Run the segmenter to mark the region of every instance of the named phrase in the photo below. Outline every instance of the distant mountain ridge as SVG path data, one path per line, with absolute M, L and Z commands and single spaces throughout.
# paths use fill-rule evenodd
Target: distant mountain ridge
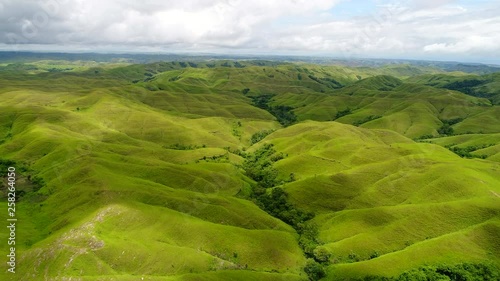
M 424 67 L 434 67 L 448 72 L 459 71 L 468 73 L 483 74 L 498 72 L 500 71 L 500 65 L 480 63 L 469 63 L 446 61 L 395 59 L 343 58 L 312 56 L 270 55 L 247 55 L 243 54 L 239 55 L 193 53 L 189 54 L 167 53 L 101 53 L 79 52 L 70 53 L 54 52 L 30 52 L 22 51 L 18 52 L 4 51 L 0 51 L 0 63 L 17 62 L 28 62 L 38 60 L 68 60 L 72 61 L 79 60 L 93 60 L 99 62 L 105 62 L 124 61 L 132 63 L 149 63 L 161 61 L 204 61 L 213 59 L 218 60 L 268 60 L 282 62 L 305 62 L 315 64 L 332 64 L 343 65 L 353 67 L 378 67 L 390 65 L 400 65 L 405 64 Z

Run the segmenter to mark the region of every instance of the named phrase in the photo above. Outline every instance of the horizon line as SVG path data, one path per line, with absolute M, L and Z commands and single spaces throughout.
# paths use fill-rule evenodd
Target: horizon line
M 321 59 L 325 59 L 343 61 L 358 61 L 362 60 L 385 61 L 414 62 L 422 62 L 453 63 L 471 65 L 482 65 L 500 68 L 500 63 L 490 63 L 474 61 L 444 60 L 425 58 L 420 59 L 416 58 L 365 57 L 361 56 L 343 57 L 333 55 L 321 54 L 297 54 L 263 53 L 248 53 L 244 52 L 236 53 L 225 53 L 211 52 L 193 51 L 189 52 L 177 51 L 140 51 L 98 50 L 94 51 L 88 50 L 69 50 L 65 51 L 51 50 L 10 50 L 0 49 L 0 53 L 35 54 L 50 54 L 59 55 L 63 54 L 70 55 L 94 54 L 101 55 L 113 55 L 117 56 L 122 55 L 128 55 L 132 56 L 136 55 L 159 56 L 163 56 L 167 55 L 174 56 L 196 57 L 197 56 L 210 58 L 221 57 L 227 57 L 227 59 L 240 59 L 246 57 L 250 59 L 251 57 L 260 58 L 274 58 L 278 57 L 283 58 L 292 58 Z M 274 59 L 268 59 L 272 61 Z

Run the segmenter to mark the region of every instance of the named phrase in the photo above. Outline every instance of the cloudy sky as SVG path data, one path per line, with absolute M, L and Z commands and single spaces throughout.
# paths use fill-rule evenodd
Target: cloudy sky
M 500 64 L 500 0 L 408 0 L 404 1 L 380 0 L 186 0 L 182 1 L 160 0 L 0 0 L 0 50 L 78 51 L 121 52 L 195 52 L 245 54 L 284 54 L 333 56 L 342 58 L 363 57 L 425 59 L 493 63 Z

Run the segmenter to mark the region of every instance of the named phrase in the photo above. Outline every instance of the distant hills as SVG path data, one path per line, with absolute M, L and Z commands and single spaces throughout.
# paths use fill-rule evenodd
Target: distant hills
M 409 60 L 405 59 L 384 59 L 362 58 L 342 58 L 310 56 L 270 55 L 227 55 L 221 54 L 199 53 L 186 54 L 166 53 L 91 53 L 79 52 L 71 53 L 49 52 L 31 52 L 21 51 L 17 52 L 7 51 L 0 51 L 0 63 L 4 62 L 28 62 L 44 60 L 56 60 L 109 62 L 124 61 L 132 63 L 151 63 L 161 61 L 192 61 L 221 60 L 259 60 L 289 62 L 305 62 L 315 64 L 332 65 L 332 64 L 356 67 L 378 67 L 390 65 L 395 65 L 406 64 L 423 67 L 434 67 L 448 72 L 459 71 L 467 73 L 485 74 L 499 72 L 500 70 L 500 65 L 475 63 L 452 62 L 446 61 Z

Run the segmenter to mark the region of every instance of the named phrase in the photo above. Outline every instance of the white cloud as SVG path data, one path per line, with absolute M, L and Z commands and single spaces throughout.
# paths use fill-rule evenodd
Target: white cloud
M 409 22 L 413 21 L 413 22 L 421 20 L 439 20 L 453 16 L 462 15 L 468 11 L 466 9 L 460 6 L 449 6 L 447 7 L 443 7 L 427 9 L 413 10 L 408 9 L 406 12 L 400 14 L 397 18 L 398 21 L 405 22 Z
M 424 51 L 428 52 L 447 53 L 466 53 L 486 51 L 497 52 L 497 55 L 500 50 L 499 45 L 493 42 L 500 42 L 500 35 L 495 38 L 480 36 L 468 36 L 457 42 L 449 43 L 436 43 L 424 46 Z
M 253 1 L 235 0 L 193 0 L 189 1 L 135 0 L 3 0 L 0 6 L 0 42 L 5 44 L 22 43 L 38 44 L 36 48 L 46 44 L 88 48 L 103 46 L 122 50 L 128 48 L 132 51 L 139 49 L 180 50 L 202 51 L 240 49 L 273 52 L 294 52 L 338 55 L 418 57 L 438 57 L 448 53 L 465 58 L 470 53 L 487 58 L 500 57 L 500 34 L 500 4 L 495 4 L 459 5 L 453 0 L 427 0 L 411 1 L 404 3 L 389 1 L 377 1 L 377 9 L 370 15 L 339 19 L 334 17 L 329 11 L 343 0 L 257 0 Z

